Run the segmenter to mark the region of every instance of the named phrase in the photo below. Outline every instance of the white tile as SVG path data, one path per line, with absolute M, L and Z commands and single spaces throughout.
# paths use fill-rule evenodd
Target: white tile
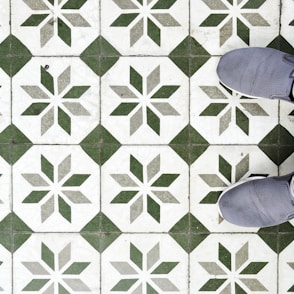
M 91 0 L 87 1 L 79 8 L 78 2 L 76 2 L 77 8 L 68 10 L 65 5 L 70 1 L 55 1 L 53 6 L 50 1 L 39 1 L 33 5 L 33 1 L 27 1 L 11 0 L 12 17 L 12 33 L 24 43 L 34 55 L 40 55 L 52 56 L 65 55 L 78 55 L 84 51 L 88 46 L 99 34 L 99 2 L 95 0 Z M 40 14 L 44 15 L 44 19 L 39 23 L 31 24 L 31 16 Z M 61 19 L 64 24 L 62 27 L 67 30 L 65 34 L 60 29 L 59 23 Z M 62 38 L 61 35 L 67 35 L 66 38 Z
M 147 285 L 151 286 L 153 290 L 159 293 L 169 292 L 174 293 L 187 293 L 188 289 L 188 256 L 177 243 L 168 236 L 159 234 L 152 235 L 152 239 L 149 234 L 133 234 L 129 235 L 125 234 L 120 237 L 116 242 L 103 253 L 102 258 L 102 293 L 111 293 L 116 288 L 123 289 L 118 283 L 124 279 L 134 280 L 130 288 L 131 293 L 146 293 Z M 160 266 L 162 265 L 161 272 L 155 270 Z
M 220 84 L 216 71 L 219 58 L 213 57 L 191 78 L 191 124 L 210 144 L 258 144 L 278 123 L 278 101 L 263 99 L 251 99 L 241 96 L 238 92 L 228 90 Z
M 1 278 L 0 285 L 0 290 L 2 294 L 11 294 L 12 292 L 12 254 L 5 249 L 0 245 L 0 274 Z
M 106 127 L 121 143 L 130 144 L 167 144 L 188 124 L 188 109 L 189 97 L 188 78 L 167 58 L 146 58 L 138 57 L 136 58 L 121 58 L 119 62 L 102 78 L 101 92 L 102 102 L 101 108 L 102 114 L 102 125 Z M 114 113 L 118 107 L 127 104 L 135 105 L 133 109 L 123 112 L 119 115 Z M 165 86 L 175 89 L 165 95 L 161 92 L 158 97 L 151 98 Z M 133 82 L 134 71 L 142 82 L 137 83 Z M 136 88 L 135 84 L 142 85 L 142 90 Z M 147 114 L 150 109 L 153 115 Z
M 14 180 L 13 186 L 14 208 L 15 213 L 35 231 L 48 232 L 65 232 L 78 231 L 83 227 L 99 212 L 100 206 L 100 183 L 99 168 L 82 150 L 79 146 L 34 146 L 13 166 Z M 47 191 L 38 198 L 34 196 L 37 191 Z
M 242 47 L 253 46 L 265 47 L 279 34 L 279 7 L 280 3 L 278 0 L 270 1 L 265 1 L 260 7 L 256 7 L 254 1 L 243 0 L 239 1 L 233 1 L 217 0 L 218 1 L 191 0 L 191 34 L 210 54 L 215 55 L 223 54 L 230 50 Z M 211 20 L 214 15 L 221 17 L 219 21 Z M 249 2 L 251 5 L 246 6 Z M 206 19 L 209 24 L 205 23 Z M 207 20 L 208 16 L 211 19 Z
M 213 200 L 207 200 L 207 196 L 212 192 L 220 194 L 224 190 L 232 184 L 253 175 L 273 176 L 278 174 L 278 168 L 257 146 L 210 146 L 206 152 L 191 166 L 190 180 L 191 186 L 191 212 L 208 228 L 210 232 L 257 232 L 258 228 L 245 228 L 233 225 L 222 219 L 219 215 L 217 201 L 217 196 Z
M 0 221 L 4 218 L 11 212 L 12 206 L 11 176 L 11 167 L 1 156 L 0 159 L 0 185 L 1 189 L 0 196 Z M 3 148 L 10 148 L 7 146 Z M 8 231 L 11 228 L 7 228 Z
M 191 267 L 191 290 L 194 293 L 203 293 L 204 288 L 211 289 L 211 291 L 219 291 L 216 293 L 239 293 L 236 287 L 240 288 L 246 293 L 261 293 L 265 292 L 272 293 L 277 293 L 277 274 L 276 270 L 277 264 L 277 256 L 258 236 L 251 234 L 236 234 L 232 235 L 224 234 L 212 234 L 201 243 L 193 252 L 190 259 Z
M 132 146 L 128 147 L 122 147 L 102 168 L 102 211 L 116 223 L 123 232 L 158 232 L 167 231 L 188 212 L 188 166 L 168 147 L 164 146 L 160 147 L 148 146 Z M 133 194 L 128 201 L 118 200 L 117 196 L 121 193 L 127 191 L 133 191 Z
M 294 24 L 293 20 L 294 20 L 293 14 L 291 13 L 294 8 L 294 4 L 293 1 L 289 0 L 282 0 L 281 13 L 281 34 L 289 43 L 293 45 L 294 39 L 293 35 L 294 31 Z
M 189 4 L 187 0 L 170 1 L 175 2 L 170 8 L 160 9 L 156 9 L 156 4 L 161 1 L 156 0 L 145 2 L 141 6 L 140 1 L 116 1 L 102 0 L 101 5 L 101 34 L 114 45 L 121 54 L 126 55 L 168 55 L 189 33 Z M 128 14 L 136 16 L 130 24 L 117 26 L 113 25 L 120 16 Z M 150 35 L 155 30 L 149 28 L 148 24 L 149 20 L 153 23 L 158 31 L 156 34 L 159 41 L 155 41 Z M 164 4 L 169 6 L 167 2 Z
M 99 79 L 79 58 L 33 58 L 17 75 L 13 80 L 13 123 L 34 143 L 48 143 L 52 144 L 73 143 L 78 143 L 91 131 L 96 127 L 99 122 Z M 31 107 L 39 103 L 45 104 L 45 108 L 40 111 L 37 110 L 28 112 Z M 66 94 L 77 86 L 81 87 L 79 93 L 75 95 L 71 93 L 66 98 Z M 64 120 L 59 113 L 60 109 L 65 113 L 67 118 Z M 43 82 L 47 76 L 48 82 Z M 52 85 L 52 89 L 50 91 L 50 85 Z M 45 76 L 44 80 L 41 76 Z
M 38 292 L 47 293 L 45 292 L 58 293 L 60 285 L 69 292 L 78 292 L 85 293 L 89 292 L 99 294 L 100 285 L 97 276 L 99 276 L 99 254 L 82 238 L 77 234 L 34 234 L 14 255 L 13 266 L 14 264 L 14 291 L 18 293 L 29 291 L 33 286 L 32 281 L 40 280 L 44 280 L 44 283 L 39 282 Z

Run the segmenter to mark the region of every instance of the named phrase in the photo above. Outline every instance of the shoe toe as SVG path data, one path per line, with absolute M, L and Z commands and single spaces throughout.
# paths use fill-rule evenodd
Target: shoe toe
M 220 199 L 218 203 L 220 212 L 223 218 L 229 222 L 236 225 L 246 227 L 262 227 L 266 224 L 260 213 L 256 208 L 253 203 L 249 193 L 248 192 L 248 187 L 250 190 L 250 184 L 244 184 L 235 188 L 229 189 L 222 194 Z
M 240 79 L 243 74 L 241 71 L 244 70 L 244 66 L 242 66 L 242 65 L 244 58 L 244 53 L 246 53 L 247 52 L 243 52 L 243 56 L 241 50 L 234 50 L 230 52 L 229 52 L 222 56 L 218 64 L 217 69 L 217 73 L 220 81 L 226 86 L 232 89 L 237 90 L 241 90 L 241 81 Z

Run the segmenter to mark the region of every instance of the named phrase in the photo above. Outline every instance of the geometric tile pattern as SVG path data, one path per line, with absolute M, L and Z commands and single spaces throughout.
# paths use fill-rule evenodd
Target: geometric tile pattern
M 219 217 L 217 202 L 222 191 L 232 184 L 248 177 L 282 175 L 293 171 L 294 157 L 294 107 L 291 103 L 248 98 L 228 89 L 218 81 L 216 70 L 220 57 L 231 49 L 251 46 L 270 47 L 294 54 L 294 5 L 292 0 L 61 0 L 0 0 L 0 293 L 134 293 L 294 293 L 293 270 L 294 221 L 265 229 L 237 227 Z

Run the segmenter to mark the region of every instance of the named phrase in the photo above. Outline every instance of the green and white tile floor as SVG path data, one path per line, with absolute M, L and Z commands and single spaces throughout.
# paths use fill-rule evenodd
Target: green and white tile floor
M 0 293 L 7 294 L 127 293 L 131 294 L 180 293 L 188 294 L 207 293 L 229 294 L 258 293 L 282 294 L 294 292 L 294 221 L 267 229 L 251 229 L 234 226 L 220 218 L 216 204 L 221 191 L 236 181 L 254 175 L 282 175 L 294 170 L 294 106 L 288 103 L 247 98 L 225 88 L 217 80 L 216 67 L 221 55 L 232 49 L 250 46 L 272 47 L 294 54 L 294 0 L 0 0 Z

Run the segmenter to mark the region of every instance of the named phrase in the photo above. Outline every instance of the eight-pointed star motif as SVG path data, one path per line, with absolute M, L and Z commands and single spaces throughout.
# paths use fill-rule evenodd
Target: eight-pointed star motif
M 53 37 L 57 33 L 58 37 L 65 43 L 69 46 L 71 46 L 72 37 L 71 36 L 71 27 L 90 27 L 90 25 L 83 17 L 78 11 L 85 3 L 88 0 L 81 0 L 77 1 L 73 0 L 23 0 L 34 12 L 31 16 L 24 21 L 21 26 L 32 26 L 34 27 L 41 26 L 40 31 L 40 44 L 43 48 Z
M 211 99 L 211 103 L 198 115 L 201 116 L 210 116 L 219 117 L 219 135 L 222 135 L 231 125 L 233 119 L 235 120 L 235 124 L 248 136 L 250 130 L 249 126 L 250 120 L 248 114 L 253 117 L 268 116 L 267 112 L 259 105 L 257 100 L 248 98 L 235 91 L 232 91 L 225 87 L 221 85 L 219 86 L 200 86 L 201 90 Z
M 158 222 L 160 222 L 161 213 L 160 212 L 160 205 L 158 200 L 162 203 L 179 203 L 179 202 L 168 189 L 174 182 L 178 178 L 179 174 L 160 173 L 160 155 L 158 155 L 150 162 L 145 166 L 138 161 L 133 155 L 130 155 L 130 174 L 111 174 L 112 178 L 124 189 L 110 202 L 116 204 L 126 204 L 131 203 L 130 208 L 130 223 L 134 222 L 143 212 L 145 207 L 146 211 Z
M 249 262 L 249 244 L 246 243 L 238 250 L 233 258 L 230 251 L 219 242 L 218 251 L 218 262 L 198 262 L 202 267 L 211 277 L 199 290 L 201 292 L 212 291 L 216 291 L 222 286 L 222 290 L 218 294 L 233 293 L 251 293 L 257 291 L 266 292 L 268 291 L 262 283 L 255 276 L 269 263 L 267 262 L 255 261 Z M 246 292 L 247 288 L 251 292 Z
M 134 245 L 130 242 L 130 262 L 122 261 L 111 262 L 112 265 L 123 277 L 110 291 L 118 291 L 127 292 L 131 294 L 152 293 L 157 294 L 162 293 L 157 290 L 158 288 L 163 292 L 179 292 L 178 288 L 172 283 L 168 277 L 168 275 L 180 262 L 160 262 L 160 244 L 158 243 L 150 250 L 145 255 Z M 129 292 L 130 288 L 134 289 Z
M 160 86 L 160 66 L 157 66 L 145 79 L 132 67 L 130 67 L 130 86 L 118 85 L 113 85 L 109 87 L 122 99 L 122 102 L 115 108 L 111 114 L 111 116 L 130 116 L 130 135 L 133 135 L 145 122 L 156 134 L 160 135 L 160 119 L 159 115 L 166 116 L 176 116 L 181 115 L 168 103 L 168 99 L 170 99 L 180 86 L 176 85 L 166 85 Z
M 22 86 L 23 90 L 34 100 L 38 101 L 33 103 L 21 114 L 27 116 L 35 116 L 42 115 L 41 120 L 41 135 L 44 135 L 56 122 L 67 134 L 71 135 L 71 115 L 76 116 L 89 116 L 90 114 L 79 101 L 79 100 L 90 87 L 91 86 L 74 86 L 70 87 L 71 79 L 71 68 L 69 65 L 56 79 L 43 67 L 41 67 L 41 81 L 42 87 L 35 85 L 26 85 Z
M 74 205 L 91 203 L 89 199 L 78 189 L 88 178 L 91 174 L 76 174 L 71 172 L 71 155 L 69 155 L 65 158 L 56 166 L 49 162 L 47 158 L 41 155 L 41 167 L 42 175 L 37 173 L 23 173 L 22 175 L 27 182 L 34 187 L 33 191 L 23 200 L 23 203 L 41 203 L 41 220 L 43 224 L 54 212 L 56 208 L 55 202 L 58 202 L 58 211 L 61 216 L 69 222 L 72 220 L 72 209 L 69 203 Z
M 131 26 L 130 31 L 130 47 L 137 43 L 145 34 L 159 46 L 161 45 L 161 31 L 160 27 L 176 27 L 181 25 L 178 22 L 168 11 L 174 4 L 178 0 L 171 0 L 167 1 L 157 0 L 113 0 L 124 12 L 110 25 L 113 27 L 126 27 Z
M 41 245 L 41 262 L 37 261 L 33 261 L 21 262 L 31 273 L 34 277 L 21 291 L 28 291 L 37 292 L 42 294 L 55 293 L 72 293 L 69 291 L 80 292 L 85 291 L 90 293 L 90 289 L 79 277 L 81 273 L 90 265 L 90 262 L 71 262 L 71 242 L 67 245 L 56 255 L 46 244 L 42 242 Z
M 248 45 L 250 41 L 250 30 L 249 25 L 255 27 L 260 27 L 271 26 L 260 14 L 258 10 L 264 3 L 267 0 L 262 0 L 258 1 L 254 0 L 201 0 L 213 11 L 200 25 L 200 27 L 218 27 L 220 24 L 220 37 L 219 42 L 221 47 L 223 45 L 235 34 Z

